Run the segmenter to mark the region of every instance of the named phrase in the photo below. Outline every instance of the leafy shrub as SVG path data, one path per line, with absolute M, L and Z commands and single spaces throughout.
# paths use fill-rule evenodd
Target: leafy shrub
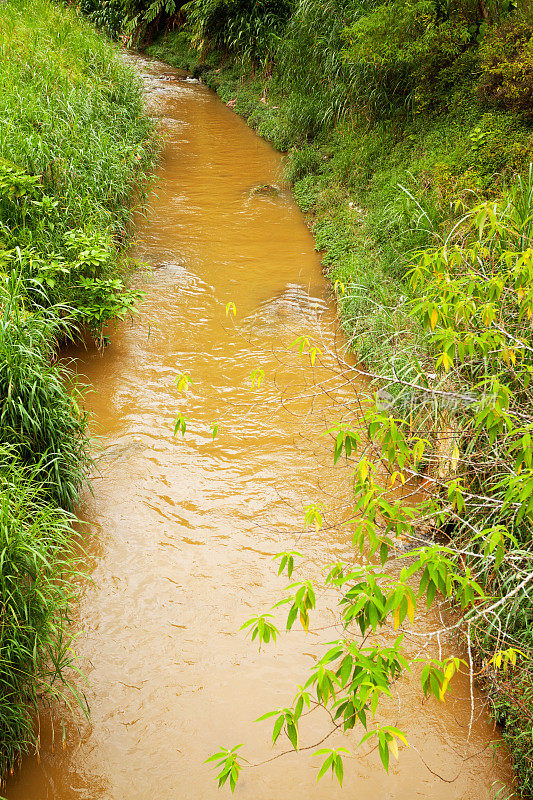
M 120 33 L 124 24 L 125 8 L 123 4 L 118 0 L 80 0 L 79 5 L 80 11 L 88 17 L 95 25 L 103 30 L 109 37 L 114 38 Z
M 126 289 L 123 281 L 116 277 L 118 254 L 110 233 L 90 224 L 86 229 L 67 230 L 60 236 L 60 201 L 43 193 L 40 178 L 28 175 L 24 170 L 4 160 L 0 160 L 0 208 L 3 218 L 4 247 L 11 248 L 0 251 L 0 271 L 6 279 L 15 270 L 20 269 L 25 293 L 34 308 L 46 308 L 59 303 L 67 303 L 70 308 L 70 334 L 73 338 L 80 327 L 85 325 L 98 343 L 103 342 L 103 328 L 111 321 L 124 318 L 127 313 L 133 313 L 142 293 Z M 55 245 L 60 251 L 42 252 L 41 248 L 29 246 L 21 247 L 25 242 L 39 241 L 48 228 L 55 231 Z
M 345 57 L 351 68 L 359 93 L 373 113 L 388 114 L 399 105 L 413 111 L 437 101 L 460 80 L 470 77 L 471 59 L 463 55 L 472 42 L 475 28 L 461 10 L 444 19 L 439 18 L 439 5 L 431 0 L 395 0 L 390 3 L 382 3 L 347 28 L 345 34 L 347 42 Z
M 500 25 L 489 28 L 480 48 L 481 67 L 482 73 L 478 83 L 478 91 L 480 98 L 502 109 L 525 112 L 529 117 L 533 112 L 533 23 L 523 14 L 519 13 L 505 19 Z
M 484 190 L 494 183 L 494 175 L 509 177 L 526 169 L 531 158 L 533 139 L 531 132 L 526 130 L 515 115 L 504 114 L 492 111 L 481 116 L 477 126 L 469 132 L 472 153 L 465 153 L 465 167 L 467 162 L 477 168 L 480 178 L 479 187 Z
M 152 38 L 151 34 L 166 23 L 167 29 L 178 14 L 182 2 L 174 0 L 79 0 L 78 4 L 81 12 L 96 26 L 102 29 L 111 38 L 121 37 L 130 44 L 146 46 Z

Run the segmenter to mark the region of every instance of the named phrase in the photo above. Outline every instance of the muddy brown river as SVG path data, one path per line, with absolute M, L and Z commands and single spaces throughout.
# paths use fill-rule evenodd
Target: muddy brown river
M 277 578 L 271 556 L 295 545 L 306 561 L 301 575 L 316 577 L 331 559 L 351 557 L 350 533 L 344 528 L 302 529 L 303 510 L 310 502 L 342 503 L 343 467 L 333 469 L 331 448 L 323 433 L 331 403 L 312 398 L 317 378 L 335 385 L 335 403 L 353 404 L 358 385 L 345 386 L 324 354 L 314 367 L 289 346 L 302 332 L 325 349 L 340 345 L 334 314 L 311 235 L 288 193 L 253 192 L 254 186 L 282 183 L 280 155 L 259 138 L 205 86 L 162 64 L 139 59 L 153 113 L 160 117 L 166 147 L 147 216 L 138 220 L 134 254 L 154 269 L 139 280 L 146 295 L 139 318 L 118 328 L 103 355 L 94 350 L 74 352 L 75 369 L 92 390 L 88 395 L 98 468 L 80 510 L 89 527 L 87 546 L 91 581 L 84 584 L 80 611 L 73 623 L 80 666 L 87 676 L 91 724 L 66 711 L 56 711 L 55 734 L 44 717 L 40 758 L 27 758 L 4 792 L 9 800 L 215 800 L 222 797 L 204 760 L 222 744 L 247 743 L 243 753 L 255 763 L 287 747 L 270 748 L 271 725 L 252 721 L 267 710 L 291 704 L 297 683 L 304 683 L 320 643 L 334 638 L 326 600 L 313 634 L 296 631 L 261 652 L 237 628 L 251 615 L 278 600 L 287 581 Z M 411 743 L 386 775 L 374 751 L 346 760 L 343 790 L 328 776 L 316 783 L 319 760 L 305 752 L 245 770 L 236 794 L 244 800 L 418 800 L 483 800 L 497 796 L 493 782 L 509 778 L 504 758 L 494 764 L 492 742 L 499 739 L 478 696 L 472 721 L 468 680 L 458 679 L 449 702 L 423 701 L 416 680 L 401 680 L 383 718 L 405 730 Z M 328 731 L 326 718 L 313 714 L 302 728 L 302 745 L 312 745 Z M 353 751 L 361 733 L 335 736 L 331 741 Z M 186 435 L 173 437 L 174 420 L 180 411 L 188 418 Z M 185 395 L 178 392 L 174 379 L 183 372 L 194 381 Z M 252 388 L 250 374 L 263 369 L 265 382 Z M 235 303 L 236 316 L 226 314 L 227 303 Z M 210 426 L 219 424 L 218 437 L 213 441 Z

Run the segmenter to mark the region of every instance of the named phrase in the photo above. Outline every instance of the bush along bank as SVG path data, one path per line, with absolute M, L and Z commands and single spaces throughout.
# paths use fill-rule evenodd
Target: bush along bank
M 458 619 L 453 629 L 462 636 L 469 670 L 486 688 L 489 702 L 513 757 L 519 795 L 533 796 L 532 701 L 533 697 L 532 634 L 533 417 L 531 407 L 533 286 L 532 175 L 533 20 L 529 3 L 420 0 L 354 0 L 347 3 L 265 0 L 259 3 L 193 0 L 172 17 L 157 9 L 161 34 L 147 49 L 148 54 L 194 72 L 276 147 L 287 152 L 287 174 L 299 205 L 309 217 L 327 273 L 338 296 L 341 320 L 354 349 L 372 374 L 380 376 L 380 392 L 367 417 L 367 432 L 373 444 L 373 459 L 355 458 L 356 434 L 347 420 L 338 427 L 335 452 L 354 460 L 356 506 L 366 519 L 356 538 L 366 550 L 387 549 L 395 532 L 420 544 L 419 530 L 431 533 L 432 545 L 424 545 L 411 573 L 421 572 L 419 596 L 447 598 Z M 373 477 L 371 463 L 381 462 L 393 480 L 418 480 L 425 500 L 413 511 L 417 526 L 395 507 Z M 376 575 L 364 575 L 357 590 L 376 600 L 372 614 L 380 626 L 397 607 L 375 588 Z M 443 696 L 455 667 L 445 664 L 426 675 L 425 691 Z M 236 753 L 220 751 L 222 783 L 236 780 L 240 767 Z M 139 4 L 137 22 L 158 4 Z M 337 698 L 325 698 L 337 711 L 344 697 L 337 687 Z M 410 603 L 398 600 L 398 618 L 403 620 Z M 346 688 L 342 662 L 335 679 Z M 344 608 L 353 611 L 356 602 L 345 595 Z M 340 755 L 332 754 L 329 765 L 333 771 Z M 379 754 L 390 740 L 384 731 Z M 292 711 L 293 739 L 298 722 Z
M 102 346 L 106 324 L 131 312 L 139 295 L 126 287 L 128 264 L 121 251 L 127 240 L 133 202 L 142 199 L 142 185 L 156 153 L 152 124 L 143 109 L 141 88 L 131 69 L 121 62 L 117 50 L 71 10 L 44 0 L 14 0 L 0 4 L 0 625 L 0 779 L 17 764 L 23 754 L 39 747 L 35 719 L 43 705 L 57 699 L 84 706 L 83 696 L 70 681 L 72 661 L 67 623 L 75 590 L 76 558 L 72 510 L 90 465 L 84 414 L 77 391 L 68 391 L 68 372 L 57 363 L 57 349 L 66 341 L 74 341 L 89 334 Z

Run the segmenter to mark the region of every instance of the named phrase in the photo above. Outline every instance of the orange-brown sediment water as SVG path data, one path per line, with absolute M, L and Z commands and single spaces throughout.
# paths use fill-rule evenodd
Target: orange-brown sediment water
M 333 470 L 330 444 L 316 435 L 327 422 L 327 403 L 311 401 L 314 368 L 289 345 L 301 333 L 334 349 L 335 317 L 311 237 L 297 208 L 285 193 L 253 191 L 255 186 L 280 183 L 280 157 L 203 85 L 162 64 L 138 59 L 153 112 L 160 117 L 166 144 L 157 187 L 151 195 L 149 212 L 137 225 L 135 255 L 154 269 L 142 282 L 146 296 L 139 319 L 114 331 L 111 345 L 101 354 L 94 350 L 74 352 L 76 371 L 92 389 L 87 398 L 94 433 L 100 437 L 92 494 L 87 491 L 80 512 L 90 525 L 87 545 L 92 581 L 84 584 L 80 613 L 73 622 L 80 665 L 87 675 L 91 723 L 59 711 L 53 738 L 44 717 L 40 759 L 27 757 L 4 791 L 9 800 L 210 800 L 221 797 L 205 759 L 221 744 L 247 743 L 242 753 L 255 763 L 287 748 L 269 746 L 271 724 L 252 721 L 267 710 L 291 704 L 297 683 L 304 682 L 320 643 L 335 637 L 327 610 L 318 615 L 315 634 L 296 631 L 260 652 L 237 628 L 250 616 L 278 600 L 287 581 L 277 578 L 272 555 L 296 546 L 306 561 L 300 575 L 316 577 L 330 560 L 352 556 L 349 531 L 302 529 L 303 508 L 320 499 L 327 504 L 343 480 L 342 467 Z M 414 679 L 400 681 L 382 719 L 405 730 L 411 743 L 386 775 L 375 752 L 346 760 L 343 790 L 328 777 L 316 783 L 318 760 L 308 751 L 245 770 L 236 794 L 246 800 L 330 800 L 341 797 L 362 800 L 484 800 L 493 796 L 493 781 L 509 778 L 505 766 L 493 765 L 491 744 L 497 737 L 478 696 L 472 719 L 468 680 L 456 680 L 452 698 L 446 704 L 422 700 Z M 328 732 L 327 718 L 315 713 L 302 726 L 302 746 L 312 745 Z M 336 382 L 335 403 L 352 403 L 357 392 Z M 330 741 L 354 751 L 361 734 L 337 735 Z M 180 372 L 193 378 L 188 393 L 180 393 L 174 382 Z M 188 418 L 185 436 L 172 434 L 178 412 Z M 323 364 L 320 368 L 332 387 L 336 367 Z M 252 388 L 250 374 L 263 369 L 265 382 Z M 221 426 L 213 441 L 211 425 Z

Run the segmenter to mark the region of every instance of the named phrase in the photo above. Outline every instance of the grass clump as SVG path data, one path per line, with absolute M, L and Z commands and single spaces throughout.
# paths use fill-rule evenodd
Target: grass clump
M 83 697 L 68 681 L 74 665 L 67 628 L 70 607 L 75 595 L 73 583 L 77 564 L 73 555 L 74 534 L 72 517 L 50 501 L 49 495 L 41 486 L 41 464 L 29 468 L 18 458 L 17 449 L 3 444 L 0 448 L 0 593 L 2 600 L 0 619 L 0 773 L 5 776 L 29 749 L 38 748 L 38 738 L 34 722 L 44 702 L 49 704 L 58 700 L 85 706 Z
M 3 399 L 0 409 L 0 440 L 15 446 L 21 463 L 33 470 L 33 475 L 52 502 L 66 508 L 73 508 L 86 473 L 88 464 L 87 441 L 85 433 L 86 415 L 79 407 L 74 394 L 66 390 L 67 370 L 54 362 L 58 341 L 67 324 L 68 317 L 61 319 L 57 313 L 66 310 L 54 307 L 29 313 L 24 307 L 18 289 L 22 280 L 14 274 L 0 301 L 0 395 Z

